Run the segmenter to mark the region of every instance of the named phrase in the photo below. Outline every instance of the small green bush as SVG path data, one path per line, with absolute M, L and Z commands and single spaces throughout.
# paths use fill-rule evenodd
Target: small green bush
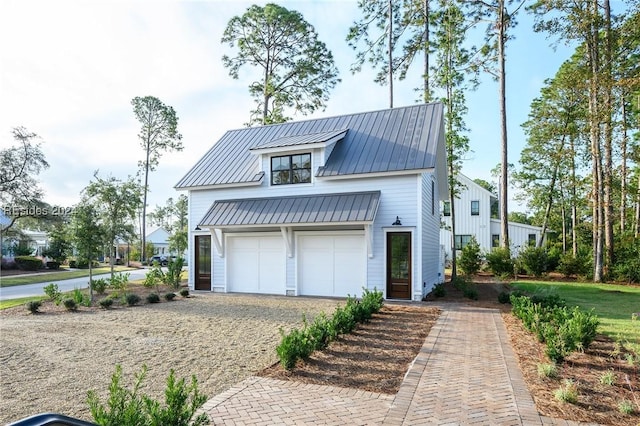
M 105 293 L 108 283 L 107 279 L 103 278 L 99 279 L 95 279 L 91 280 L 90 285 L 93 290 L 96 291 L 97 294 L 101 295 Z
M 538 278 L 547 272 L 548 262 L 548 256 L 545 248 L 532 246 L 529 246 L 522 250 L 519 254 L 517 261 L 519 265 L 527 274 Z
M 618 403 L 618 408 L 619 412 L 626 415 L 630 415 L 634 413 L 635 409 L 633 403 L 628 400 L 624 399 Z
M 498 295 L 498 299 L 499 303 L 504 304 L 510 303 L 510 293 L 505 291 L 501 291 Z
M 538 363 L 537 368 L 538 376 L 542 378 L 556 378 L 558 374 L 557 368 L 555 363 Z
M 13 259 L 17 265 L 19 269 L 29 271 L 35 271 L 44 268 L 44 265 L 41 259 L 31 256 L 17 256 Z
M 51 283 L 43 287 L 43 290 L 45 294 L 49 297 L 49 299 L 58 305 L 60 302 L 62 294 L 59 290 L 58 286 L 54 283 Z
M 558 265 L 556 269 L 566 278 L 573 276 L 584 274 L 586 271 L 584 259 L 579 256 L 574 256 L 570 253 L 566 253 L 568 254 L 561 255 Z
M 472 300 L 478 300 L 478 291 L 476 285 L 472 283 L 469 283 L 463 290 L 463 294 L 465 298 L 468 298 Z
M 554 391 L 554 397 L 559 401 L 573 404 L 577 403 L 579 394 L 577 386 L 572 380 L 565 380 L 565 384 Z
M 104 309 L 109 309 L 113 304 L 113 299 L 112 299 L 108 297 L 107 298 L 101 299 L 99 302 L 100 307 Z
M 152 293 L 148 295 L 147 294 L 146 301 L 149 303 L 158 303 L 160 302 L 160 298 L 156 293 Z
M 599 380 L 601 384 L 609 386 L 612 386 L 616 381 L 616 374 L 612 371 L 608 371 L 602 373 Z
M 73 311 L 77 310 L 77 304 L 75 300 L 71 298 L 67 298 L 62 301 L 63 306 L 69 311 Z
M 435 297 L 443 297 L 446 295 L 446 291 L 444 283 L 437 283 L 439 284 L 435 284 L 433 288 L 433 293 Z
M 276 347 L 276 351 L 280 360 L 282 367 L 286 370 L 290 370 L 294 368 L 298 359 L 307 359 L 313 351 L 314 344 L 306 332 L 302 330 L 294 329 L 287 334 L 280 328 L 280 333 L 282 338 L 280 344 Z
M 52 261 L 47 261 L 46 264 L 47 269 L 54 270 L 58 270 L 60 266 L 60 262 Z
M 77 288 L 74 288 L 72 295 L 73 300 L 75 301 L 77 305 L 85 306 L 87 307 L 91 305 L 91 302 L 89 297 L 82 292 L 83 291 Z
M 125 300 L 128 306 L 133 306 L 139 303 L 141 300 L 140 296 L 134 293 L 130 293 L 125 296 Z
M 126 292 L 128 282 L 129 282 L 130 273 L 114 273 L 112 277 L 109 280 L 109 285 L 114 289 L 122 292 Z
M 171 292 L 164 294 L 164 298 L 168 301 L 173 301 L 176 296 L 176 294 Z
M 457 266 L 462 270 L 465 275 L 474 275 L 479 271 L 482 263 L 482 257 L 480 247 L 475 237 L 473 235 L 470 240 L 462 249 L 461 254 L 457 261 Z
M 189 293 L 190 294 L 188 289 L 184 289 L 180 290 L 180 295 L 185 298 L 189 297 Z
M 76 269 L 78 267 L 77 262 L 77 260 L 69 260 L 68 265 L 69 263 L 69 268 Z
M 507 248 L 494 248 L 490 253 L 486 253 L 485 257 L 489 270 L 496 276 L 513 276 L 514 270 L 514 262 L 510 255 L 510 250 Z
M 452 285 L 457 289 L 464 292 L 464 288 L 466 288 L 468 284 L 464 277 L 457 275 L 459 276 L 457 276 L 451 280 Z
M 196 376 L 191 376 L 191 382 L 187 385 L 185 379 L 176 380 L 174 372 L 172 369 L 167 379 L 167 385 L 164 392 L 165 398 L 163 405 L 146 395 L 139 393 L 147 372 L 147 366 L 143 365 L 141 372 L 136 374 L 132 389 L 125 388 L 122 384 L 122 367 L 118 364 L 112 377 L 106 406 L 100 402 L 97 391 L 92 390 L 87 393 L 87 402 L 92 416 L 95 423 L 102 426 L 133 425 L 144 425 L 198 426 L 209 425 L 209 418 L 204 412 L 195 417 L 196 412 L 206 403 L 207 397 L 199 392 Z
M 42 303 L 38 300 L 34 300 L 26 303 L 26 306 L 27 310 L 33 314 L 34 314 L 38 313 Z

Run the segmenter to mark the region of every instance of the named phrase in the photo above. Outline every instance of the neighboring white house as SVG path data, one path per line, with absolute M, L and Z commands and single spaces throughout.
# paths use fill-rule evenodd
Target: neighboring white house
M 146 237 L 146 241 L 153 244 L 154 252 L 153 254 L 166 255 L 170 254 L 169 247 L 169 238 L 170 234 L 164 227 L 159 227 L 154 230 L 147 233 Z
M 361 295 L 363 288 L 382 290 L 386 298 L 420 300 L 435 284 L 444 280 L 444 266 L 439 255 L 440 200 L 447 195 L 446 162 L 442 104 L 427 104 L 400 108 L 227 131 L 178 183 L 176 189 L 189 191 L 189 284 L 191 288 L 210 291 L 327 296 Z
M 454 208 L 456 220 L 455 248 L 461 250 L 470 240 L 474 235 L 482 251 L 487 252 L 500 245 L 501 228 L 499 219 L 491 218 L 492 204 L 497 206 L 498 198 L 492 193 L 462 174 L 458 174 L 458 180 L 462 185 L 459 196 L 454 202 Z M 516 254 L 522 247 L 539 242 L 542 237 L 542 228 L 535 226 L 513 222 L 508 222 L 510 248 Z M 445 200 L 442 204 L 443 221 L 445 226 L 440 232 L 440 238 L 446 254 L 446 258 L 450 261 L 452 243 L 450 202 Z

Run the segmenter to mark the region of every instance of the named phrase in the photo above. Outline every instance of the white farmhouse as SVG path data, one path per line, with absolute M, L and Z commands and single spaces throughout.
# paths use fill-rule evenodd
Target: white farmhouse
M 442 104 L 427 104 L 393 109 L 227 131 L 177 184 L 176 189 L 189 191 L 189 286 L 198 290 L 295 295 L 333 296 L 360 295 L 363 288 L 382 290 L 387 299 L 419 300 L 444 278 L 439 236 L 440 220 L 439 204 L 447 194 L 446 162 Z
M 500 245 L 501 232 L 500 219 L 492 217 L 492 205 L 496 205 L 494 212 L 498 211 L 497 206 L 498 200 L 497 196 L 464 175 L 458 174 L 458 180 L 462 185 L 459 196 L 454 202 L 456 225 L 455 246 L 457 250 L 461 250 L 470 240 L 474 235 L 482 251 L 487 252 Z M 530 244 L 536 244 L 542 237 L 542 227 L 533 226 L 509 221 L 508 226 L 510 248 L 516 255 L 520 249 Z M 449 201 L 445 201 L 441 204 L 444 227 L 440 231 L 440 238 L 444 247 L 446 259 L 450 260 L 453 240 L 451 230 L 451 210 Z

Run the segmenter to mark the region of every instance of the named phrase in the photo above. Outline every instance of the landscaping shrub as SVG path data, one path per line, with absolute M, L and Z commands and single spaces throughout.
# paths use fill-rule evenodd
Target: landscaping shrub
M 181 290 L 180 291 L 180 295 L 185 298 L 189 297 L 189 290 L 187 289 L 183 289 Z
M 93 290 L 97 292 L 96 293 L 101 295 L 105 293 L 108 283 L 107 279 L 103 278 L 99 279 L 97 279 L 91 280 L 90 285 Z
M 433 288 L 433 293 L 435 297 L 443 297 L 446 295 L 446 291 L 444 283 L 437 283 L 439 284 L 435 284 Z
M 558 264 L 557 271 L 561 273 L 565 278 L 567 277 L 584 274 L 586 269 L 584 259 L 579 256 L 575 256 L 570 253 L 568 253 L 561 256 Z
M 472 283 L 469 283 L 463 290 L 463 296 L 472 300 L 478 300 L 478 291 L 476 285 Z
M 565 380 L 564 385 L 554 391 L 554 396 L 558 401 L 565 402 L 573 404 L 577 403 L 579 394 L 577 386 L 572 380 Z
M 495 248 L 490 252 L 485 255 L 485 257 L 489 270 L 496 276 L 502 277 L 505 276 L 513 276 L 514 268 L 514 262 L 511 258 L 509 249 L 505 248 Z
M 62 294 L 59 290 L 58 286 L 54 283 L 50 283 L 50 284 L 43 287 L 43 290 L 45 294 L 49 297 L 49 299 L 58 305 L 60 302 Z
M 109 284 L 113 289 L 124 292 L 126 291 L 128 282 L 129 282 L 130 273 L 114 273 L 112 277 L 109 280 Z
M 545 248 L 532 246 L 529 246 L 520 252 L 517 260 L 522 269 L 529 275 L 536 277 L 539 277 L 548 271 L 548 256 Z
M 69 311 L 73 311 L 77 310 L 77 304 L 75 300 L 71 298 L 67 298 L 62 301 L 63 306 Z
M 459 276 L 457 276 L 451 280 L 452 285 L 457 289 L 461 291 L 463 291 L 469 283 L 464 278 L 458 275 Z
M 171 301 L 176 297 L 175 293 L 169 292 L 171 293 L 166 293 L 164 296 L 167 301 Z
M 634 413 L 635 411 L 634 405 L 631 401 L 624 399 L 618 404 L 618 408 L 619 412 L 626 415 L 630 415 Z
M 87 401 L 94 422 L 101 426 L 137 425 L 144 426 L 148 425 L 157 426 L 163 425 L 180 426 L 200 426 L 209 424 L 209 418 L 204 412 L 194 418 L 195 414 L 207 400 L 207 396 L 199 392 L 196 376 L 191 376 L 191 382 L 187 385 L 185 379 L 176 380 L 174 370 L 170 371 L 164 393 L 165 397 L 163 406 L 160 402 L 140 393 L 142 382 L 146 376 L 147 368 L 144 364 L 141 372 L 136 374 L 132 389 L 127 389 L 121 384 L 122 378 L 122 367 L 118 364 L 112 377 L 106 406 L 101 403 L 97 392 L 92 390 L 87 393 Z
M 70 268 L 74 269 L 78 267 L 78 263 L 77 260 L 69 260 L 69 268 Z
M 91 302 L 88 296 L 83 293 L 80 289 L 76 288 L 73 289 L 72 296 L 73 300 L 75 301 L 77 305 L 87 306 L 87 307 L 91 305 Z
M 460 257 L 457 260 L 457 266 L 462 270 L 465 275 L 474 275 L 479 271 L 482 263 L 482 259 L 480 247 L 475 237 L 473 235 L 469 242 L 462 249 Z
M 35 314 L 39 312 L 39 308 L 41 307 L 41 301 L 37 300 L 33 300 L 26 303 L 26 306 L 27 310 L 33 314 Z
M 1 259 L 0 262 L 0 270 L 14 270 L 18 268 L 17 263 L 16 265 L 15 261 L 8 261 L 4 259 Z
M 505 291 L 501 291 L 498 295 L 498 299 L 499 303 L 504 304 L 510 303 L 510 293 Z
M 52 261 L 47 261 L 46 264 L 47 269 L 56 270 L 58 270 L 60 266 L 60 262 Z
M 147 294 L 146 301 L 149 303 L 158 303 L 160 302 L 160 298 L 156 293 L 152 293 L 148 295 Z
M 13 259 L 17 265 L 19 269 L 29 271 L 35 271 L 43 268 L 44 265 L 41 259 L 31 256 L 17 256 Z
M 314 350 L 320 350 L 324 348 L 333 340 L 342 334 L 350 333 L 355 327 L 358 322 L 368 321 L 374 313 L 379 311 L 383 305 L 383 297 L 382 292 L 376 290 L 370 291 L 364 288 L 362 299 L 358 300 L 354 297 L 349 296 L 345 307 L 337 307 L 330 319 L 323 313 L 317 316 L 312 324 L 308 325 L 305 317 L 303 317 L 303 329 L 294 329 L 286 335 L 280 328 L 281 341 L 276 350 L 282 366 L 288 370 L 294 367 L 298 359 L 307 359 Z
M 113 299 L 112 299 L 108 297 L 99 301 L 99 304 L 101 308 L 105 309 L 109 309 L 113 304 Z
M 128 294 L 125 296 L 125 300 L 128 306 L 133 306 L 139 303 L 141 300 L 140 296 L 134 293 L 130 293 L 132 294 Z
M 617 280 L 624 281 L 628 283 L 640 283 L 640 240 L 633 238 L 625 238 L 618 244 L 616 259 L 613 268 L 613 272 Z
M 88 269 L 89 265 L 89 261 L 85 259 L 81 259 L 76 261 L 76 267 L 80 269 Z M 97 261 L 93 260 L 92 263 L 92 268 L 96 268 L 100 265 L 99 264 Z

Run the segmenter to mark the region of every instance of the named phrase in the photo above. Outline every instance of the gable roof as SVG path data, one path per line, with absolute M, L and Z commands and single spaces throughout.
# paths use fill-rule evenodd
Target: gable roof
M 232 226 L 281 225 L 306 225 L 349 223 L 366 223 L 373 222 L 379 203 L 380 191 L 281 197 L 228 200 L 219 200 L 215 202 L 197 226 L 224 227 Z
M 375 173 L 428 170 L 437 167 L 437 157 L 444 153 L 443 143 L 443 104 L 433 103 L 377 111 L 240 129 L 227 131 L 176 185 L 176 189 L 184 189 L 259 182 L 265 174 L 260 171 L 259 157 L 251 149 L 258 151 L 262 148 L 326 142 L 331 135 L 337 136 L 346 131 L 331 153 L 324 166 L 315 171 L 316 177 L 342 176 Z M 312 136 L 320 134 L 320 138 Z

